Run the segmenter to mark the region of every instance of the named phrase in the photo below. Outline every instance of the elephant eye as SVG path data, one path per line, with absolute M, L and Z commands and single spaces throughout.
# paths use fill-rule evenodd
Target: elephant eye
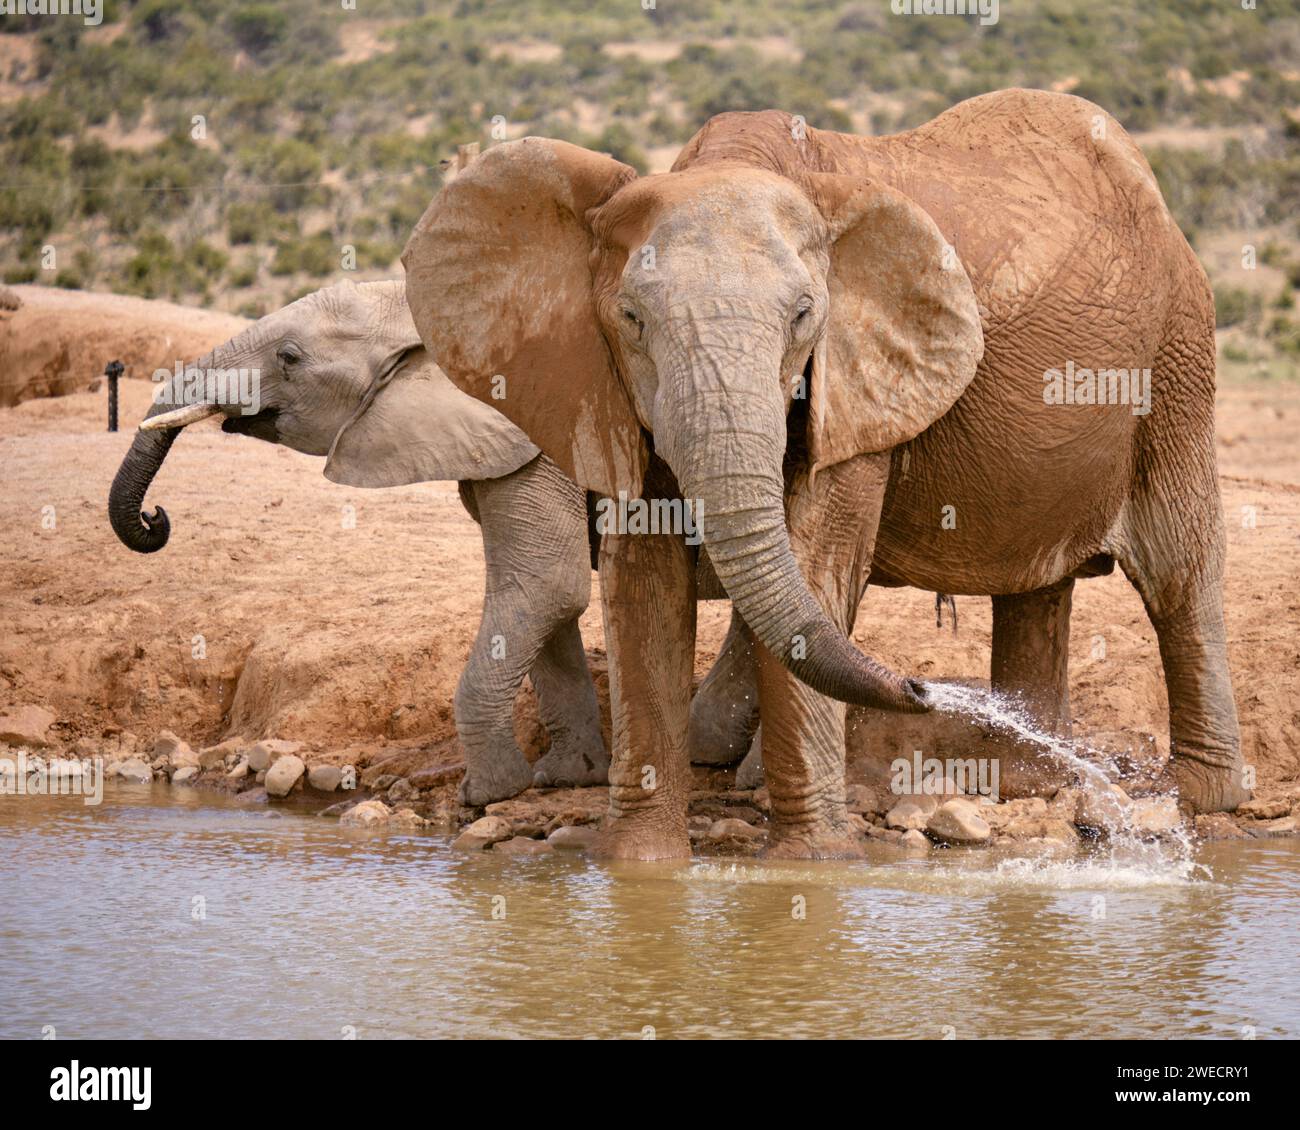
M 643 329 L 643 324 L 634 311 L 625 307 L 620 310 L 625 323 L 638 339 Z
M 298 363 L 301 359 L 300 355 L 292 346 L 281 346 L 277 351 L 277 358 L 283 367 L 290 367 Z
M 797 326 L 804 322 L 812 312 L 813 306 L 810 300 L 805 299 L 799 304 L 791 325 Z

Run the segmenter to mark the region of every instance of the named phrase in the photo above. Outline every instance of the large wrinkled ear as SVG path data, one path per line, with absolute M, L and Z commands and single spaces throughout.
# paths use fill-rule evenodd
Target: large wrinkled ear
M 970 280 L 952 248 L 930 216 L 903 194 L 879 183 L 837 174 L 810 174 L 808 190 L 831 226 L 828 327 L 813 356 L 809 446 L 814 468 L 831 465 L 857 454 L 886 450 L 915 437 L 949 409 L 972 380 L 984 349 L 980 315 Z
M 426 347 L 456 385 L 510 418 L 579 485 L 602 493 L 639 492 L 648 456 L 644 435 L 617 376 L 595 312 L 590 261 L 594 240 L 585 216 L 636 176 L 634 169 L 605 156 L 559 141 L 529 138 L 497 145 L 475 160 L 439 193 L 416 226 L 403 253 L 409 308 Z
M 334 482 L 360 487 L 388 487 L 428 481 L 498 478 L 517 469 L 538 455 L 538 448 L 508 419 L 455 387 L 418 344 L 393 359 L 393 363 L 370 388 L 353 416 L 338 432 L 326 462 L 325 476 Z

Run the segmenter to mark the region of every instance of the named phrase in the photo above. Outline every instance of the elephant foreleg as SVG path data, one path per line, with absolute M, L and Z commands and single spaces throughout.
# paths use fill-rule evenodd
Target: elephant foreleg
M 687 858 L 691 855 L 686 820 L 690 778 L 687 741 L 696 624 L 695 555 L 679 536 L 668 534 L 606 534 L 599 554 L 605 636 L 609 660 L 612 739 L 609 811 L 593 850 L 600 856 L 631 859 Z M 672 497 L 677 489 L 664 465 L 655 461 L 646 477 L 646 497 Z
M 455 717 L 467 767 L 460 794 L 463 803 L 479 806 L 516 795 L 534 783 L 534 771 L 514 741 L 513 702 L 525 676 L 532 670 L 540 682 L 538 699 L 549 698 L 552 718 L 562 718 L 556 695 L 572 694 L 578 675 L 573 654 L 575 639 L 567 636 L 543 656 L 555 636 L 569 626 L 577 637 L 576 619 L 588 605 L 591 587 L 584 494 L 547 459 L 541 456 L 511 475 L 461 486 L 468 508 L 481 524 L 486 568 L 484 608 L 478 635 L 455 695 Z M 594 708 L 594 694 L 587 674 L 587 690 Z
M 758 649 L 759 698 L 762 721 L 761 760 L 770 797 L 771 829 L 768 856 L 823 859 L 861 854 L 863 841 L 851 826 L 845 804 L 845 704 L 815 693 L 760 645 Z M 821 471 L 811 487 L 802 473 L 796 477 L 789 497 L 787 518 L 794 555 L 812 591 L 837 628 L 850 635 L 868 575 L 889 467 L 887 454 L 854 457 Z
M 604 784 L 608 781 L 609 758 L 601 732 L 599 708 L 578 625 L 576 617 L 561 624 L 546 643 L 532 667 L 531 679 L 538 698 L 539 712 L 550 738 L 550 750 L 533 765 L 533 784 L 542 787 L 573 787 Z

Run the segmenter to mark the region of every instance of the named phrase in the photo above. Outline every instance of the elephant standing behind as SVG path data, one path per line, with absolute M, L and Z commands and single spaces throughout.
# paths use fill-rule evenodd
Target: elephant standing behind
M 1068 625 L 1073 580 L 1122 567 L 1141 595 L 1158 639 L 1170 703 L 1171 779 L 1193 810 L 1232 809 L 1246 797 L 1223 620 L 1224 534 L 1214 447 L 1214 308 L 1206 276 L 1166 208 L 1150 167 L 1116 120 L 1076 97 L 1016 89 L 969 100 L 914 130 L 878 139 L 811 129 L 784 112 L 722 114 L 704 125 L 667 174 L 643 177 L 608 156 L 536 137 L 492 147 L 434 199 L 403 252 L 409 304 L 421 335 L 456 385 L 486 401 L 503 378 L 511 392 L 498 406 L 579 484 L 606 494 L 691 499 L 702 505 L 704 543 L 721 582 L 757 641 L 764 763 L 772 802 L 771 853 L 803 857 L 860 851 L 844 806 L 844 702 L 917 712 L 929 708 L 924 688 L 860 654 L 848 638 L 867 581 L 994 598 L 993 686 L 1021 693 L 1048 723 L 1068 728 Z M 607 854 L 645 858 L 686 856 L 687 749 L 694 629 L 694 549 L 669 535 L 605 537 L 601 559 L 614 722 L 611 810 L 599 847 Z M 1152 374 L 1147 404 L 1051 394 L 1051 372 Z
M 531 785 L 585 785 L 605 783 L 608 764 L 598 706 L 577 623 L 591 596 L 591 553 L 586 495 L 505 418 L 455 388 L 427 355 L 410 320 L 401 281 L 354 284 L 347 282 L 315 292 L 260 320 L 194 364 L 201 371 L 257 370 L 259 410 L 244 415 L 245 404 L 197 402 L 179 408 L 166 396 L 155 403 L 120 467 L 110 493 L 109 516 L 120 541 L 137 552 L 154 553 L 167 543 L 170 526 L 164 510 L 142 513 L 143 497 L 181 427 L 210 415 L 224 414 L 223 431 L 254 436 L 328 459 L 323 472 L 331 481 L 357 487 L 383 487 L 438 480 L 459 480 L 461 501 L 481 527 L 486 565 L 486 592 L 480 628 L 455 695 L 456 724 L 467 762 L 461 800 L 475 806 L 515 795 Z M 552 743 L 549 751 L 531 767 L 514 741 L 513 701 L 525 675 L 530 675 Z

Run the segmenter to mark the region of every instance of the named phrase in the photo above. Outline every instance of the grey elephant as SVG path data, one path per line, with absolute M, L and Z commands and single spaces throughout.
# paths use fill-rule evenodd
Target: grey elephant
M 223 414 L 222 430 L 279 443 L 309 455 L 326 456 L 325 476 L 342 485 L 375 488 L 438 480 L 459 480 L 461 501 L 481 528 L 486 565 L 486 593 L 480 628 L 454 698 L 455 718 L 466 761 L 461 801 L 476 806 L 515 795 L 531 785 L 591 785 L 605 782 L 609 760 L 601 734 L 598 705 L 577 622 L 589 601 L 591 582 L 590 522 L 586 495 L 502 415 L 455 388 L 426 353 L 410 318 L 401 281 L 331 285 L 263 318 L 194 364 L 201 374 L 258 371 L 258 411 L 244 415 L 245 404 L 209 400 L 234 384 L 205 380 L 203 400 L 175 407 L 176 397 L 160 398 L 146 417 L 118 471 L 110 491 L 109 515 L 118 538 L 135 552 L 153 553 L 167 544 L 170 528 L 164 509 L 141 512 L 144 496 L 181 427 L 212 415 Z M 531 767 L 513 739 L 513 701 L 525 675 L 530 675 L 552 743 L 549 751 Z

